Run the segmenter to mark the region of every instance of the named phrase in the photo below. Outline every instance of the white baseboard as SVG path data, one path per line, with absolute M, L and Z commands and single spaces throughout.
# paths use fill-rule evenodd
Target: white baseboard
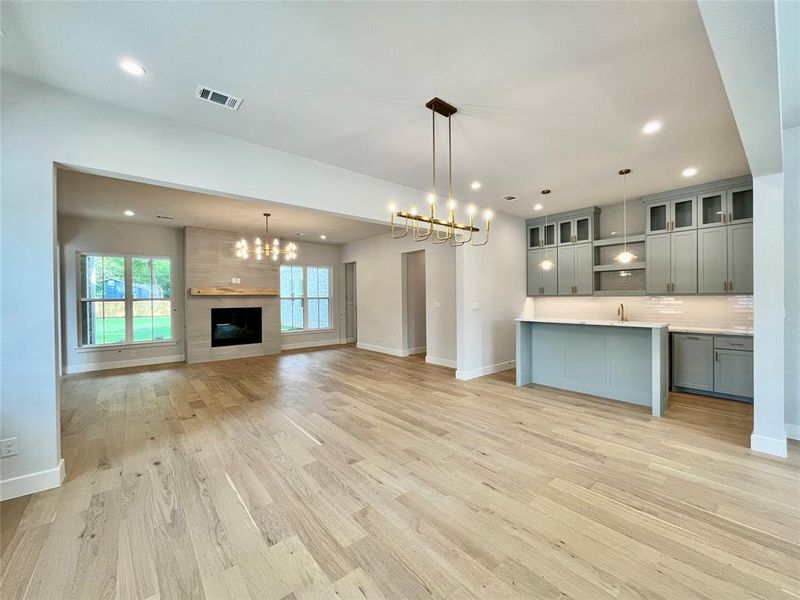
M 357 339 L 358 338 L 353 337 L 351 338 L 346 338 L 343 343 L 348 344 L 356 343 Z
M 752 434 L 751 437 L 751 449 L 756 451 L 781 457 L 787 457 L 787 443 L 786 438 L 781 439 Z
M 289 343 L 282 343 L 281 350 L 286 350 L 301 349 L 336 345 L 340 345 L 341 343 L 338 338 L 331 340 L 312 341 Z
M 796 424 L 786 423 L 785 426 L 786 433 L 786 437 L 795 440 L 800 440 L 800 424 Z
M 428 363 L 453 369 L 457 368 L 456 367 L 456 361 L 454 360 L 437 357 L 426 355 L 425 359 L 426 363 Z
M 512 360 L 474 369 L 466 370 L 456 370 L 455 378 L 461 380 L 468 380 L 480 377 L 515 368 L 515 360 Z
M 408 351 L 374 345 L 360 342 L 357 342 L 356 347 L 359 349 L 367 350 L 391 355 L 401 357 L 408 357 Z
M 10 499 L 54 488 L 59 487 L 63 481 L 65 476 L 65 463 L 63 457 L 57 466 L 51 469 L 45 470 L 0 481 L 0 501 L 4 501 Z
M 134 367 L 185 361 L 185 354 L 177 354 L 168 356 L 106 362 L 77 365 L 67 365 L 64 369 L 64 374 L 73 374 L 105 370 Z
M 420 354 L 425 353 L 427 349 L 426 346 L 418 346 L 420 347 L 409 348 L 408 350 L 408 354 L 411 355 Z

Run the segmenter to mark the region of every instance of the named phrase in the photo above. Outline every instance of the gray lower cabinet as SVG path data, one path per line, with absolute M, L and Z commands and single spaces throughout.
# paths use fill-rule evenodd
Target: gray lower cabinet
M 650 294 L 678 293 L 689 294 L 697 292 L 697 230 L 687 230 L 673 233 L 667 233 L 647 236 L 645 243 L 646 265 L 646 291 Z
M 740 399 L 751 399 L 753 395 L 753 358 L 752 337 L 699 335 L 682 333 L 673 333 L 672 338 L 672 387 L 694 391 L 707 392 L 713 395 L 730 396 Z
M 714 363 L 714 391 L 724 394 L 753 398 L 753 352 L 723 349 L 716 349 Z
M 713 336 L 682 334 L 673 334 L 673 352 L 672 369 L 673 385 L 679 387 L 707 391 L 714 391 L 714 385 Z
M 593 248 L 591 244 L 575 244 L 563 246 L 558 247 L 557 271 L 558 295 L 572 295 L 581 294 L 585 295 L 593 293 Z
M 528 251 L 527 270 L 527 296 L 557 295 L 558 291 L 557 284 L 557 253 L 555 248 L 546 249 L 541 248 Z M 543 270 L 540 265 L 546 256 L 554 265 L 550 270 Z

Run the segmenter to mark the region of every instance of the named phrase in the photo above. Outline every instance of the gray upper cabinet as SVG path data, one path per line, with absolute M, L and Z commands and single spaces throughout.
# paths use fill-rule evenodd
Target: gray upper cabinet
M 647 236 L 645 243 L 646 265 L 645 275 L 646 283 L 646 292 L 649 294 L 662 294 L 669 293 L 671 280 L 671 253 L 670 234 L 666 233 L 659 235 L 653 235 Z
M 575 245 L 563 246 L 558 248 L 557 274 L 558 286 L 558 295 L 575 295 Z
M 559 247 L 557 265 L 558 295 L 588 295 L 593 293 L 593 269 L 592 256 L 593 250 L 591 244 L 575 244 Z
M 752 223 L 753 217 L 753 191 L 752 186 L 744 186 L 736 188 L 727 189 L 727 204 L 728 216 L 727 221 L 729 224 Z
M 709 192 L 698 196 L 700 219 L 697 227 L 701 228 L 716 227 L 725 225 L 727 220 L 727 195 L 726 190 L 722 189 Z
M 556 250 L 548 250 L 540 248 L 528 251 L 527 272 L 527 282 L 528 296 L 538 296 L 555 295 L 558 293 L 557 284 L 557 254 Z M 540 265 L 546 256 L 554 265 L 550 270 L 543 270 Z
M 656 234 L 693 229 L 697 228 L 697 212 L 696 208 L 697 196 L 690 196 L 673 199 L 648 203 L 646 213 L 646 234 Z
M 673 343 L 672 370 L 673 386 L 708 391 L 714 391 L 713 337 L 705 335 L 673 334 L 672 339 Z
M 670 290 L 672 293 L 689 294 L 697 293 L 697 229 L 687 231 L 680 231 L 670 234 L 671 250 L 670 254 L 671 280 Z
M 675 293 L 688 294 L 697 292 L 697 230 L 691 230 L 647 236 L 645 243 L 646 265 L 645 280 L 647 294 L 662 294 Z
M 698 231 L 698 293 L 726 294 L 728 285 L 727 229 L 723 227 L 702 229 Z
M 753 228 L 751 223 L 740 223 L 727 227 L 727 266 L 728 280 L 727 291 L 731 293 L 748 294 L 753 293 Z
M 587 214 L 559 220 L 557 225 L 558 241 L 558 245 L 564 245 L 586 243 L 593 241 L 594 222 L 596 217 L 595 213 L 587 213 Z
M 542 223 L 528 225 L 528 249 L 543 247 L 552 247 L 556 245 L 556 223 Z

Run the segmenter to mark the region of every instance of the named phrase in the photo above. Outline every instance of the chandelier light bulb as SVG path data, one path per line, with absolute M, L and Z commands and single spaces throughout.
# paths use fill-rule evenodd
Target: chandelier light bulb
M 493 218 L 494 214 L 492 210 L 488 209 L 483 212 L 483 216 L 484 220 L 489 221 Z
M 477 212 L 477 207 L 474 205 L 469 205 L 467 208 L 467 214 L 470 216 L 474 216 Z
M 427 199 L 428 204 L 433 204 L 435 200 L 435 196 L 431 193 L 432 194 L 428 194 Z
M 388 207 L 388 208 L 391 214 L 392 213 L 396 212 L 397 208 L 397 205 L 394 203 L 390 203 Z
M 448 208 L 452 210 L 456 209 L 457 203 L 454 199 L 450 199 L 448 203 Z

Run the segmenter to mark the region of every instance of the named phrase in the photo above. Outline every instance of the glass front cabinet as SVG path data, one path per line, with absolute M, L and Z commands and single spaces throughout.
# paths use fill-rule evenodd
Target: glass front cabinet
M 739 223 L 752 223 L 753 209 L 752 199 L 753 197 L 752 186 L 744 186 L 720 190 L 699 195 L 700 215 L 699 228 L 715 227 Z
M 558 245 L 564 245 L 593 242 L 593 221 L 594 217 L 591 215 L 586 215 L 558 221 Z
M 646 219 L 646 234 L 654 234 L 693 229 L 697 228 L 696 208 L 697 196 L 686 197 L 647 204 Z
M 528 225 L 528 249 L 547 247 L 552 247 L 556 245 L 556 223 L 552 222 L 545 224 L 543 220 L 541 223 L 536 223 Z

